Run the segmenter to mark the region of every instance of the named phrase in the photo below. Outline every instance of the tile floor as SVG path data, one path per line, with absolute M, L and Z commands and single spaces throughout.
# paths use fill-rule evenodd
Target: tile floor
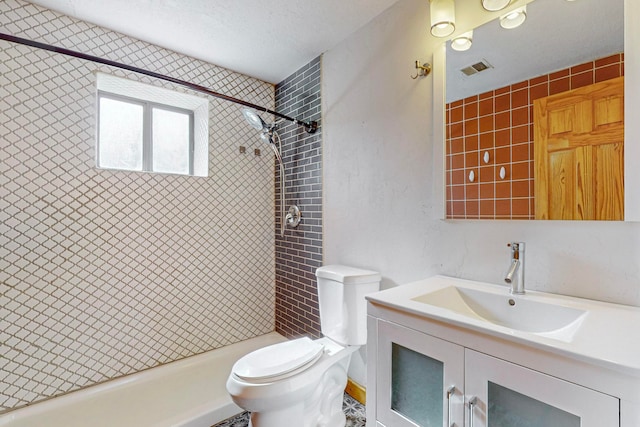
M 366 420 L 365 415 L 365 406 L 361 404 L 346 393 L 344 395 L 343 407 L 346 417 L 346 427 L 365 427 Z M 247 411 L 232 418 L 226 420 L 211 427 L 247 427 L 249 422 L 249 414 Z

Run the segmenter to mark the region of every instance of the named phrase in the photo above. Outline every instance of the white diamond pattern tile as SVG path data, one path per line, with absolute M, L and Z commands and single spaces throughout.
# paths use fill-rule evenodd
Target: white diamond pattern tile
M 147 83 L 189 92 L 143 76 L 7 42 L 0 42 L 0 412 L 5 411 L 99 382 L 243 340 L 273 330 L 274 314 L 273 157 L 253 155 L 253 148 L 262 148 L 254 131 L 243 122 L 239 106 L 210 97 L 210 127 L 209 178 L 97 170 L 95 166 L 94 72 L 98 70 Z M 274 86 L 17 0 L 0 0 L 0 22 L 5 32 L 115 60 L 187 80 L 242 99 L 273 108 Z M 239 145 L 248 146 L 247 154 L 239 154 Z

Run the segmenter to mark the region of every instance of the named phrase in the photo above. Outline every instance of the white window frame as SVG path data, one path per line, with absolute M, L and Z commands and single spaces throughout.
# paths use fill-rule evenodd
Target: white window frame
M 208 99 L 198 96 L 183 93 L 117 77 L 103 73 L 97 73 L 96 84 L 96 167 L 103 169 L 113 169 L 102 167 L 99 160 L 100 134 L 100 99 L 105 98 L 142 106 L 143 110 L 143 158 L 142 171 L 134 170 L 138 172 L 167 173 L 169 172 L 153 171 L 153 135 L 152 112 L 154 108 L 186 114 L 189 118 L 189 176 L 208 176 L 208 152 L 209 140 L 208 133 L 209 127 L 208 123 L 209 115 Z M 174 173 L 186 176 L 188 174 Z

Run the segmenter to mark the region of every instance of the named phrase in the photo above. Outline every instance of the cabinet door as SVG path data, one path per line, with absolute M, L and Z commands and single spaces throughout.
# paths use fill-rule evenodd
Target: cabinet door
M 401 427 L 441 427 L 462 426 L 464 411 L 463 399 L 464 361 L 464 348 L 457 345 L 392 323 L 379 321 L 378 325 L 376 413 L 377 420 L 386 426 Z
M 467 401 L 466 410 L 467 427 L 619 427 L 619 400 L 613 397 L 480 353 L 466 349 L 465 354 L 465 385 Z

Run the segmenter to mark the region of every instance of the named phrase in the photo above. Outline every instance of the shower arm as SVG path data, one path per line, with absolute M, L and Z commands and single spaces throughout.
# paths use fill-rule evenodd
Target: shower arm
M 152 77 L 190 88 L 191 89 L 218 98 L 258 110 L 292 122 L 303 127 L 308 133 L 312 134 L 316 132 L 318 125 L 316 121 L 306 122 L 285 115 L 258 105 L 254 104 L 226 95 L 211 90 L 203 86 L 133 66 L 98 57 L 40 42 L 18 37 L 4 33 L 0 33 L 0 39 L 11 42 L 41 49 L 77 58 L 118 68 Z

